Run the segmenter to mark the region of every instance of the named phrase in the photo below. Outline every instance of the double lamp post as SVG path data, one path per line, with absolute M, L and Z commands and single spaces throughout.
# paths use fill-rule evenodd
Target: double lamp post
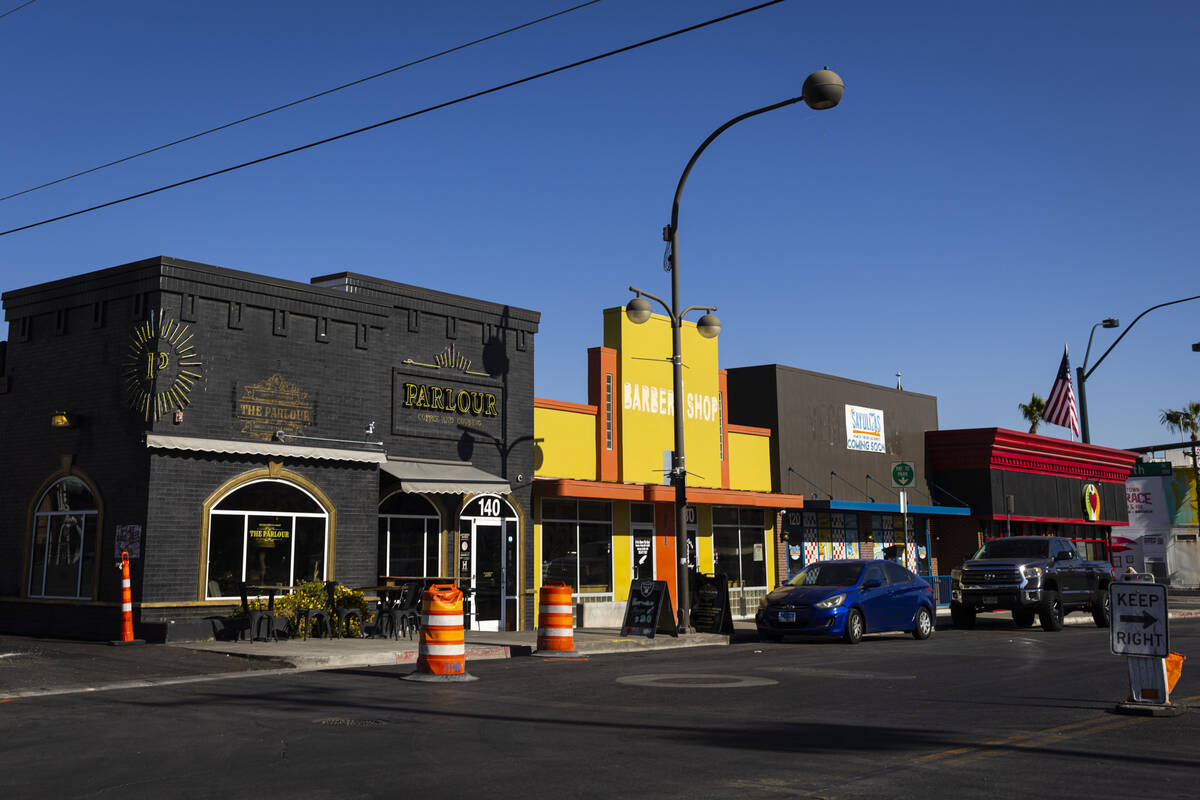
M 678 238 L 678 219 L 680 200 L 685 183 L 695 163 L 707 147 L 724 131 L 743 120 L 802 101 L 815 110 L 831 109 L 841 101 L 845 86 L 837 74 L 825 68 L 810 74 L 804 82 L 801 95 L 745 113 L 730 120 L 713 131 L 690 158 L 679 180 L 673 201 L 670 224 L 663 230 L 663 238 L 669 245 L 667 269 L 671 272 L 671 304 L 648 292 L 630 285 L 629 290 L 637 295 L 626 305 L 626 314 L 631 323 L 640 324 L 650 319 L 652 312 L 648 297 L 660 303 L 668 314 L 672 328 L 672 348 L 674 447 L 670 477 L 675 490 L 675 547 L 677 560 L 676 581 L 678 601 L 677 626 L 680 633 L 694 633 L 690 620 L 691 602 L 688 578 L 686 521 L 686 474 L 684 443 L 684 406 L 681 341 L 684 316 L 695 309 L 705 311 L 697 323 L 697 331 L 703 338 L 714 338 L 722 328 L 713 306 L 691 306 L 681 309 L 679 282 Z

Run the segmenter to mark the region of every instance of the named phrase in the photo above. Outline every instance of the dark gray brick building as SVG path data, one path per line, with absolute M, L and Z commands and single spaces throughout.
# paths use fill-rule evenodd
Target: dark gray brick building
M 286 585 L 313 575 L 351 586 L 373 585 L 381 575 L 460 577 L 469 591 L 472 626 L 532 628 L 533 548 L 528 510 L 533 468 L 533 377 L 537 312 L 349 273 L 319 277 L 306 284 L 162 257 L 3 293 L 9 340 L 0 344 L 0 487 L 0 631 L 117 638 L 120 630 L 120 552 L 131 553 L 135 631 L 148 639 L 208 636 L 212 622 L 237 602 L 238 584 Z

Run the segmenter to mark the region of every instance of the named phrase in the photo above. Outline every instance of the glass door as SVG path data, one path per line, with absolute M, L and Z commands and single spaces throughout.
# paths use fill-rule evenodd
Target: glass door
M 517 621 L 518 577 L 518 517 L 512 506 L 498 495 L 484 495 L 472 499 L 464 508 L 460 518 L 460 550 L 458 554 L 460 587 L 464 594 L 464 622 L 470 630 L 515 630 Z

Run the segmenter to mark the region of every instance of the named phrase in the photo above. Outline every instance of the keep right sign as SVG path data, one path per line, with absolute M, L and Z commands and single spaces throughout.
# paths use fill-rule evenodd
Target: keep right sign
M 1149 583 L 1115 582 L 1110 585 L 1112 605 L 1110 636 L 1111 651 L 1117 655 L 1165 658 L 1169 655 L 1167 594 L 1165 586 Z

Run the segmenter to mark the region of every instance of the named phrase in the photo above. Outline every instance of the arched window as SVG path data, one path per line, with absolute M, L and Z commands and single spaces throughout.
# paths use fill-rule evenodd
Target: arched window
M 441 520 L 437 509 L 422 495 L 399 492 L 390 496 L 379 505 L 379 543 L 378 564 L 381 575 L 411 577 L 439 576 Z
M 28 593 L 30 597 L 81 599 L 92 598 L 96 564 L 98 504 L 90 489 L 80 478 L 69 476 L 56 481 L 40 498 L 35 511 L 33 523 Z
M 245 581 L 252 585 L 293 585 L 297 580 L 315 577 L 322 580 L 326 578 L 329 520 L 328 513 L 312 495 L 292 483 L 274 479 L 264 479 L 242 485 L 220 499 L 209 513 L 206 597 L 210 599 L 235 597 L 239 595 L 239 581 Z

